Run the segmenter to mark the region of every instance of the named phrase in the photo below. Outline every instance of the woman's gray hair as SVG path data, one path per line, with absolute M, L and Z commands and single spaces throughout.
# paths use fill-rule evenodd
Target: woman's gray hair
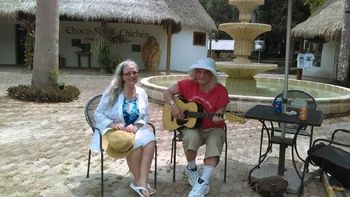
M 122 78 L 124 68 L 130 65 L 135 65 L 135 66 L 138 72 L 139 70 L 139 68 L 135 61 L 131 60 L 132 59 L 128 59 L 118 64 L 117 66 L 114 74 L 114 78 L 111 82 L 109 87 L 107 91 L 108 91 L 107 95 L 109 96 L 109 104 L 111 107 L 114 103 L 116 96 L 120 94 L 123 90 L 124 86 L 124 82 Z

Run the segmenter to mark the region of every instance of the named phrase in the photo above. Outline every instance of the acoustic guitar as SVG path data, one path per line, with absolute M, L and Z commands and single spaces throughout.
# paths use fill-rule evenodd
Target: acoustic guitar
M 184 119 L 177 119 L 172 116 L 171 111 L 171 106 L 168 104 L 166 102 L 163 108 L 163 113 L 162 120 L 164 128 L 168 130 L 173 130 L 178 129 L 182 127 L 191 128 L 198 128 L 202 122 L 203 118 L 211 118 L 214 116 L 218 116 L 226 120 L 231 121 L 235 121 L 240 123 L 242 124 L 246 123 L 244 118 L 228 112 L 221 114 L 210 112 L 202 112 L 202 107 L 198 104 L 194 102 L 185 102 L 179 98 L 178 97 L 174 97 L 174 101 L 177 106 L 182 111 L 184 115 Z

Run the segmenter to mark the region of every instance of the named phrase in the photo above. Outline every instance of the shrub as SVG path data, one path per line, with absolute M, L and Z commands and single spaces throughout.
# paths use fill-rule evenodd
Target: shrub
M 53 88 L 39 88 L 31 86 L 25 85 L 21 85 L 17 86 L 11 87 L 7 89 L 8 96 L 14 99 L 17 99 L 27 101 L 32 101 L 40 103 L 50 103 L 65 102 L 69 102 L 74 100 L 78 98 L 80 91 L 77 87 L 70 85 L 66 85 L 61 87 Z

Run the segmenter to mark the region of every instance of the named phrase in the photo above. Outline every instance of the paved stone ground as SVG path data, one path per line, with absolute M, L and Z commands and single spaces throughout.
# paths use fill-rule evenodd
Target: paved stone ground
M 101 93 L 111 79 L 111 75 L 105 75 L 83 71 L 67 71 L 64 77 L 65 83 L 79 86 L 81 94 L 78 100 L 69 103 L 49 104 L 41 104 L 24 102 L 11 99 L 6 96 L 6 89 L 11 86 L 22 84 L 30 84 L 31 73 L 16 69 L 0 69 L 0 172 L 0 196 L 99 196 L 100 190 L 100 154 L 93 154 L 90 174 L 90 178 L 86 178 L 87 156 L 91 136 L 91 132 L 84 118 L 84 107 L 86 102 L 95 95 Z M 206 196 L 259 196 L 251 190 L 247 182 L 248 171 L 257 163 L 260 129 L 260 122 L 248 119 L 245 125 L 241 125 L 234 123 L 228 123 L 228 171 L 227 182 L 223 184 L 223 162 L 220 163 L 213 178 L 211 192 Z M 180 144 L 177 151 L 178 159 L 176 178 L 176 182 L 172 183 L 172 166 L 170 162 L 170 152 L 172 133 L 164 130 L 161 123 L 162 105 L 151 100 L 150 105 L 151 122 L 156 126 L 158 143 L 158 175 L 157 196 L 177 197 L 186 196 L 191 189 L 181 172 L 185 164 L 183 151 Z M 125 160 L 114 160 L 105 155 L 105 196 L 132 197 L 137 195 L 128 186 L 131 180 L 131 175 L 128 171 Z M 329 137 L 331 132 L 337 128 L 349 128 L 350 115 L 336 118 L 326 118 L 320 128 L 315 128 L 315 137 Z M 306 186 L 304 196 L 327 196 L 319 180 L 314 180 Z M 307 147 L 308 139 L 300 139 L 299 144 L 299 150 L 305 154 Z M 270 156 L 277 156 L 277 147 L 274 148 Z M 154 167 L 150 176 L 150 184 L 153 180 Z M 197 163 L 202 163 L 202 157 L 200 156 Z M 291 158 L 290 154 L 287 154 L 287 159 Z

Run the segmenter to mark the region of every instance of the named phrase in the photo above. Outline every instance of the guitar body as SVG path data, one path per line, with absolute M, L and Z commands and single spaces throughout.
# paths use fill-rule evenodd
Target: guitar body
M 163 117 L 162 119 L 164 128 L 168 130 L 174 130 L 178 129 L 182 127 L 192 128 L 196 128 L 200 126 L 201 122 L 202 119 L 194 117 L 193 118 L 189 117 L 186 117 L 187 111 L 188 112 L 201 112 L 202 110 L 200 106 L 194 102 L 190 102 L 186 103 L 180 99 L 176 97 L 174 99 L 175 104 L 179 107 L 180 110 L 184 112 L 185 116 L 185 118 L 182 120 L 177 119 L 172 117 L 171 112 L 171 106 L 167 104 L 164 105 L 163 110 Z
M 232 113 L 222 113 L 222 114 L 207 112 L 203 112 L 202 107 L 194 102 L 185 102 L 179 98 L 178 97 L 174 97 L 174 101 L 178 108 L 183 112 L 184 118 L 185 119 L 177 119 L 173 117 L 172 118 L 171 110 L 171 106 L 166 103 L 165 104 L 163 108 L 163 113 L 162 120 L 164 128 L 168 130 L 174 130 L 185 127 L 188 128 L 198 128 L 201 124 L 203 118 L 212 118 L 213 116 L 217 116 L 229 121 L 235 121 L 244 124 L 245 122 L 244 118 L 243 118 Z

